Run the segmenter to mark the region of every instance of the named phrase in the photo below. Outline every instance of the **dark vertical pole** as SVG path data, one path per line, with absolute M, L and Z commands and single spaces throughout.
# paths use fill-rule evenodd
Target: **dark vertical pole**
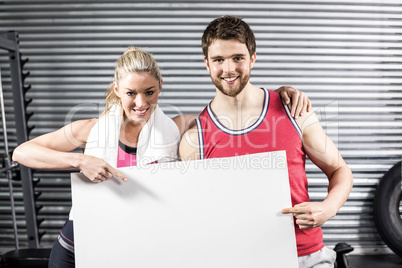
M 2 84 L 1 79 L 1 72 L 0 75 L 0 101 L 2 121 L 3 128 L 4 142 L 5 156 L 4 160 L 5 166 L 5 172 L 8 182 L 10 198 L 10 203 L 12 219 L 14 235 L 15 247 L 18 251 L 19 248 L 18 231 L 14 199 L 14 194 L 12 181 L 13 177 L 12 172 L 12 168 L 9 150 L 8 145 L 8 140 L 6 123 L 5 108 L 4 101 Z
M 11 73 L 11 77 L 15 117 L 18 145 L 28 140 L 29 136 L 28 133 L 25 109 L 25 97 L 24 93 L 20 54 L 18 45 L 16 45 L 16 49 L 13 51 L 9 50 Z M 32 170 L 29 168 L 20 165 L 20 170 L 22 181 L 23 196 L 27 229 L 29 248 L 39 248 L 39 237 L 37 219 L 34 195 L 33 179 Z M 18 35 L 15 31 L 7 33 L 7 38 L 18 44 Z

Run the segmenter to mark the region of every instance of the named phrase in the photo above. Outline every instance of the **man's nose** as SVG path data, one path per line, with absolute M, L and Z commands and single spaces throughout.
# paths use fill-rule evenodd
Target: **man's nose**
M 235 65 L 232 60 L 226 60 L 224 63 L 224 70 L 222 70 L 226 73 L 230 73 L 234 71 L 235 69 Z

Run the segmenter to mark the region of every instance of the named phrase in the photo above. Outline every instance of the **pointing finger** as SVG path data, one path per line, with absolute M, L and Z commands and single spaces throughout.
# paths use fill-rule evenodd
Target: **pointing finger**
M 119 171 L 108 164 L 108 172 L 112 174 L 113 176 L 117 177 L 122 180 L 126 182 L 127 182 L 127 178 L 120 172 Z
M 294 213 L 293 210 L 293 208 L 286 208 L 282 210 L 281 213 L 284 214 Z
M 126 182 L 127 182 L 127 178 L 120 172 L 117 170 L 115 169 L 110 173 L 122 180 Z

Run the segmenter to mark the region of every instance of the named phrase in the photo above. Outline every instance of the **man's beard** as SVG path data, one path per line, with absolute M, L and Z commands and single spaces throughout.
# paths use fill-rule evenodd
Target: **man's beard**
M 223 84 L 224 83 L 221 78 L 212 78 L 212 81 L 218 90 L 227 96 L 234 97 L 241 93 L 247 84 L 250 78 L 250 74 L 244 74 L 246 75 L 242 75 L 238 78 L 240 81 L 240 85 L 236 88 L 229 86 L 228 85 L 229 89 L 224 89 Z

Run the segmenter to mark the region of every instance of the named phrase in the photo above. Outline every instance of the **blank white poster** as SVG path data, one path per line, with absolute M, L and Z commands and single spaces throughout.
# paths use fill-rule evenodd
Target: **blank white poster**
M 298 267 L 297 254 L 293 220 L 292 215 L 281 215 L 281 209 L 291 206 L 289 183 L 285 151 L 226 158 L 209 159 L 200 161 L 172 162 L 148 165 L 144 167 L 132 167 L 118 169 L 128 178 L 128 182 L 113 178 L 102 183 L 91 183 L 82 173 L 71 173 L 73 203 L 76 268 L 94 267 L 101 268 L 119 267 L 152 268 L 237 268 Z

